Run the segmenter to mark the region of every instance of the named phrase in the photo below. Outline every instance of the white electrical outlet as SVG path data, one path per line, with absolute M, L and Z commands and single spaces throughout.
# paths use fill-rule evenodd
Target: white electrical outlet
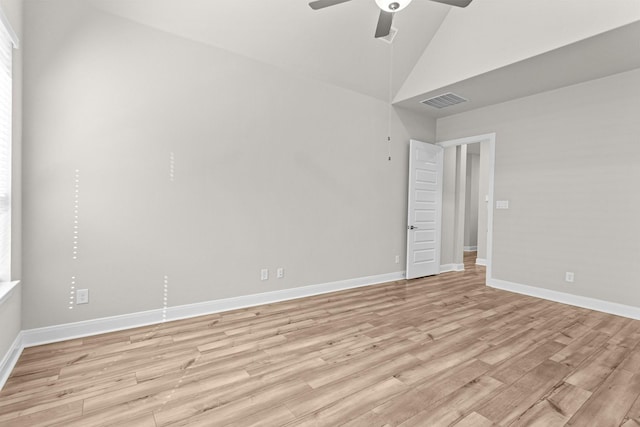
M 87 289 L 78 289 L 76 292 L 76 304 L 85 304 L 89 303 L 89 290 Z
M 261 280 L 264 281 L 268 280 L 269 276 L 269 274 L 268 269 L 262 269 L 261 272 Z
M 509 201 L 507 200 L 499 200 L 501 201 L 496 201 L 496 209 L 509 209 Z
M 280 267 L 279 269 L 278 267 L 276 273 L 277 277 L 278 278 L 283 278 L 284 276 L 284 268 Z
M 574 273 L 572 272 L 566 272 L 565 275 L 565 281 L 571 283 L 575 282 L 574 281 Z
M 401 256 L 397 255 L 395 257 L 395 262 L 397 265 L 400 261 L 400 257 Z

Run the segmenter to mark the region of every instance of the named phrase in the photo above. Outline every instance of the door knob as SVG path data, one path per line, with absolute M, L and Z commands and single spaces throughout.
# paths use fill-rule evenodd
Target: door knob
M 410 230 L 418 229 L 418 227 L 416 227 L 412 225 L 407 228 Z

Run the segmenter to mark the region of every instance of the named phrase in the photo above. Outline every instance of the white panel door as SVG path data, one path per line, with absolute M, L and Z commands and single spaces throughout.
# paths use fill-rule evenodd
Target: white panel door
M 406 278 L 409 279 L 439 274 L 440 270 L 442 194 L 443 160 L 443 148 L 432 144 L 411 140 L 410 145 L 408 206 L 407 243 L 407 255 Z

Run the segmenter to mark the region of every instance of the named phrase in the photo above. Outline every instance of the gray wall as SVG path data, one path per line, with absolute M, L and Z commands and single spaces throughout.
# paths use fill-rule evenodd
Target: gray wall
M 24 191 L 24 329 L 162 308 L 164 275 L 169 276 L 169 306 L 178 305 L 400 271 L 405 250 L 407 159 L 409 138 L 434 141 L 435 121 L 421 120 L 406 111 L 398 111 L 392 118 L 392 161 L 387 161 L 387 106 L 378 100 L 272 67 L 217 48 L 180 38 L 101 12 L 77 1 L 28 1 L 25 6 Z M 72 277 L 76 287 L 90 289 L 90 304 L 68 308 Z M 79 174 L 77 259 L 73 259 L 75 172 Z M 269 281 L 259 281 L 260 268 L 270 268 Z M 275 279 L 275 268 L 285 267 L 285 279 Z M 174 154 L 173 181 L 170 177 L 170 152 Z
M 496 132 L 495 200 L 510 200 L 510 210 L 494 210 L 493 276 L 498 279 L 640 307 L 637 279 L 640 274 L 640 246 L 637 241 L 640 234 L 640 193 L 636 190 L 640 178 L 640 69 L 438 120 L 437 127 L 438 140 Z M 575 272 L 575 284 L 564 283 L 565 271 Z
M 441 259 L 441 265 L 444 269 L 461 268 L 463 263 L 465 232 L 465 225 L 467 198 L 467 145 L 449 147 L 444 149 L 443 172 L 443 201 Z
M 455 219 L 456 199 L 457 150 L 456 146 L 443 149 L 443 184 L 442 205 L 441 260 L 441 266 L 445 266 L 454 263 L 454 248 L 455 244 L 454 233 L 456 221 Z
M 477 154 L 467 153 L 467 160 L 465 207 L 464 242 L 465 248 L 470 247 L 476 247 L 478 243 L 478 208 L 479 186 L 479 163 L 480 156 Z
M 490 166 L 489 149 L 489 143 L 485 141 L 480 143 L 481 147 L 479 159 L 479 172 L 478 185 L 479 189 L 478 198 L 478 207 L 477 252 L 476 259 L 486 261 L 487 257 L 488 210 L 489 206 L 487 200 L 489 193 Z

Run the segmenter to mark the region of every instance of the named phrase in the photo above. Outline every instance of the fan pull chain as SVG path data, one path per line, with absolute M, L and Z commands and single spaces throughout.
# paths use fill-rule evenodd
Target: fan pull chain
M 393 71 L 393 43 L 391 43 L 390 48 L 389 70 L 388 95 L 389 99 L 388 110 L 388 134 L 387 138 L 388 146 L 388 161 L 391 161 L 391 146 L 392 140 L 391 136 L 392 116 L 392 93 Z

